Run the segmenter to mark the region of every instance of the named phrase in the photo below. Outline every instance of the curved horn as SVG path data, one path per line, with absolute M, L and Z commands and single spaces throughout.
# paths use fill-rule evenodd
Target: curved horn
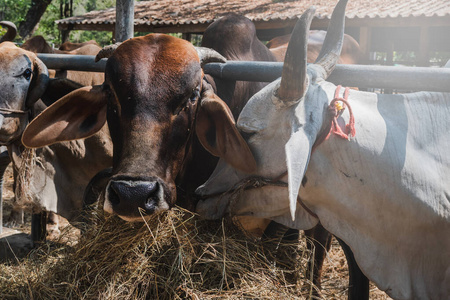
M 315 62 L 318 65 L 322 67 L 325 71 L 323 79 L 329 78 L 328 77 L 334 69 L 340 56 L 343 43 L 344 36 L 345 20 L 345 10 L 348 0 L 340 0 L 336 6 L 331 17 L 331 19 L 327 29 L 327 33 L 321 50 Z
M 293 30 L 284 61 L 280 86 L 276 96 L 284 102 L 296 101 L 302 98 L 306 92 L 307 84 L 307 76 L 306 72 L 307 62 L 307 45 L 310 25 L 312 21 L 316 8 L 312 7 L 303 13 Z
M 95 58 L 95 62 L 97 62 L 103 58 L 109 58 L 114 52 L 122 43 L 123 42 L 117 42 L 117 43 L 103 47 L 98 53 Z
M 200 62 L 202 67 L 206 64 L 212 62 L 220 62 L 225 63 L 227 60 L 221 54 L 214 50 L 209 48 L 203 47 L 193 47 L 195 48 L 200 59 Z
M 29 91 L 26 102 L 26 107 L 31 108 L 34 104 L 43 94 L 48 86 L 49 78 L 48 70 L 44 63 L 40 59 L 36 57 L 34 61 L 34 68 L 35 66 L 34 75 L 32 81 L 33 88 Z
M 15 38 L 17 34 L 17 28 L 14 23 L 13 23 L 9 21 L 0 21 L 0 25 L 7 28 L 7 32 L 4 34 L 0 40 L 0 42 L 9 41 L 13 41 Z

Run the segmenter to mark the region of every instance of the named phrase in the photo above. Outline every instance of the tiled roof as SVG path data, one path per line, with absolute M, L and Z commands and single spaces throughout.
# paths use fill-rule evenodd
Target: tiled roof
M 329 18 L 337 1 L 321 0 L 214 0 L 154 0 L 148 1 L 135 2 L 135 25 L 166 26 L 175 25 L 208 24 L 227 13 L 233 12 L 244 15 L 253 21 L 260 21 L 289 20 L 296 19 L 310 6 L 316 6 L 316 18 L 320 19 Z M 398 1 L 386 0 L 350 0 L 347 5 L 346 14 L 348 19 L 357 18 L 416 17 L 420 16 L 429 17 L 435 17 L 450 16 L 450 0 L 402 0 Z M 56 21 L 57 24 L 115 24 L 115 8 L 99 11 L 93 11 L 80 16 L 76 16 Z

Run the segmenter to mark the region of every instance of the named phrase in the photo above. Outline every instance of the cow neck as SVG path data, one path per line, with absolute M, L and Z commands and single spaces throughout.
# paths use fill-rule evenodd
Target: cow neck
M 200 197 L 198 197 L 202 200 L 218 196 L 222 198 L 227 195 L 230 195 L 232 199 L 238 194 L 242 191 L 251 189 L 260 188 L 267 186 L 271 186 L 288 187 L 288 183 L 281 180 L 284 177 L 289 173 L 286 171 L 278 176 L 272 179 L 267 178 L 260 176 L 255 176 L 247 177 L 243 179 L 237 183 L 230 189 L 224 192 L 220 192 Z M 312 211 L 308 208 L 299 196 L 297 196 L 297 201 L 304 210 L 314 218 L 318 219 L 318 216 Z M 231 202 L 232 201 L 228 202 L 228 207 Z

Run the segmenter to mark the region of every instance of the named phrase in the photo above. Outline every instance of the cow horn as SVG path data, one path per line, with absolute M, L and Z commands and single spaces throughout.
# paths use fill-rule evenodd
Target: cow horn
M 221 54 L 214 50 L 209 48 L 203 47 L 193 47 L 195 48 L 200 59 L 200 62 L 202 67 L 206 64 L 212 62 L 220 62 L 224 63 L 226 62 L 226 58 L 224 58 Z
M 34 61 L 34 68 L 35 66 L 34 75 L 32 81 L 32 90 L 28 94 L 26 102 L 26 107 L 31 108 L 34 104 L 43 94 L 48 86 L 49 78 L 48 70 L 46 66 L 40 59 L 36 57 Z
M 345 19 L 345 10 L 348 0 L 340 0 L 336 6 L 331 17 L 327 30 L 327 33 L 321 50 L 315 62 L 315 63 L 323 68 L 325 72 L 323 75 L 324 80 L 328 77 L 334 69 L 337 63 L 341 53 L 343 42 L 344 37 Z
M 15 24 L 9 21 L 0 21 L 0 25 L 7 28 L 7 32 L 4 34 L 0 40 L 0 42 L 9 41 L 13 41 L 15 38 L 17 34 L 17 28 Z
M 103 58 L 109 58 L 114 52 L 122 43 L 123 42 L 117 42 L 117 43 L 103 47 L 98 53 L 95 58 L 95 62 L 97 62 Z
M 296 24 L 293 30 L 286 54 L 282 71 L 281 82 L 276 97 L 285 103 L 296 102 L 304 96 L 307 88 L 307 75 L 306 71 L 307 65 L 307 43 L 309 34 L 309 30 L 316 8 L 312 7 L 305 11 Z

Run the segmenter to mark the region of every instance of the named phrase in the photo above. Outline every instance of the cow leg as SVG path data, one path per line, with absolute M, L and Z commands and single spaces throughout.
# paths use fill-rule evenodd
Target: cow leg
M 298 270 L 297 266 L 298 260 L 296 248 L 299 242 L 299 231 L 288 227 L 273 221 L 271 221 L 265 230 L 261 240 L 262 240 L 265 253 L 267 257 L 273 260 L 273 263 L 287 271 L 284 274 L 287 282 L 293 284 L 297 284 L 298 276 Z
M 33 242 L 33 246 L 35 246 L 40 243 L 46 240 L 46 236 L 47 212 L 43 211 L 41 213 L 33 214 L 32 213 L 31 228 L 31 237 Z
M 277 253 L 280 246 L 280 243 L 286 232 L 288 231 L 289 227 L 283 225 L 274 221 L 271 221 L 266 228 L 261 238 L 262 246 L 263 244 L 263 250 L 266 257 L 271 260 L 273 264 L 279 264 L 278 257 Z
M 348 300 L 358 300 L 360 299 L 365 300 L 369 300 L 369 281 L 367 277 L 363 274 L 356 262 L 352 251 L 348 245 L 344 242 L 341 239 L 337 238 L 338 241 L 345 254 L 349 271 L 349 283 Z
M 314 285 L 320 290 L 321 288 L 321 279 L 323 264 L 328 251 L 330 250 L 331 245 L 332 235 L 319 223 L 313 228 L 309 230 L 305 230 L 305 235 L 309 241 L 307 243 L 307 249 L 313 252 L 313 259 L 309 259 L 307 269 L 307 274 L 312 274 L 312 280 Z M 313 295 L 318 296 L 317 291 L 313 289 Z
M 6 221 L 6 225 L 9 227 L 17 227 L 24 224 L 24 209 L 20 207 L 13 207 Z
M 0 233 L 2 233 L 3 227 L 3 197 L 2 199 L 3 190 L 4 174 L 9 163 L 10 163 L 10 159 L 8 153 L 8 152 L 5 146 L 1 146 L 0 149 L 1 153 L 0 154 Z

